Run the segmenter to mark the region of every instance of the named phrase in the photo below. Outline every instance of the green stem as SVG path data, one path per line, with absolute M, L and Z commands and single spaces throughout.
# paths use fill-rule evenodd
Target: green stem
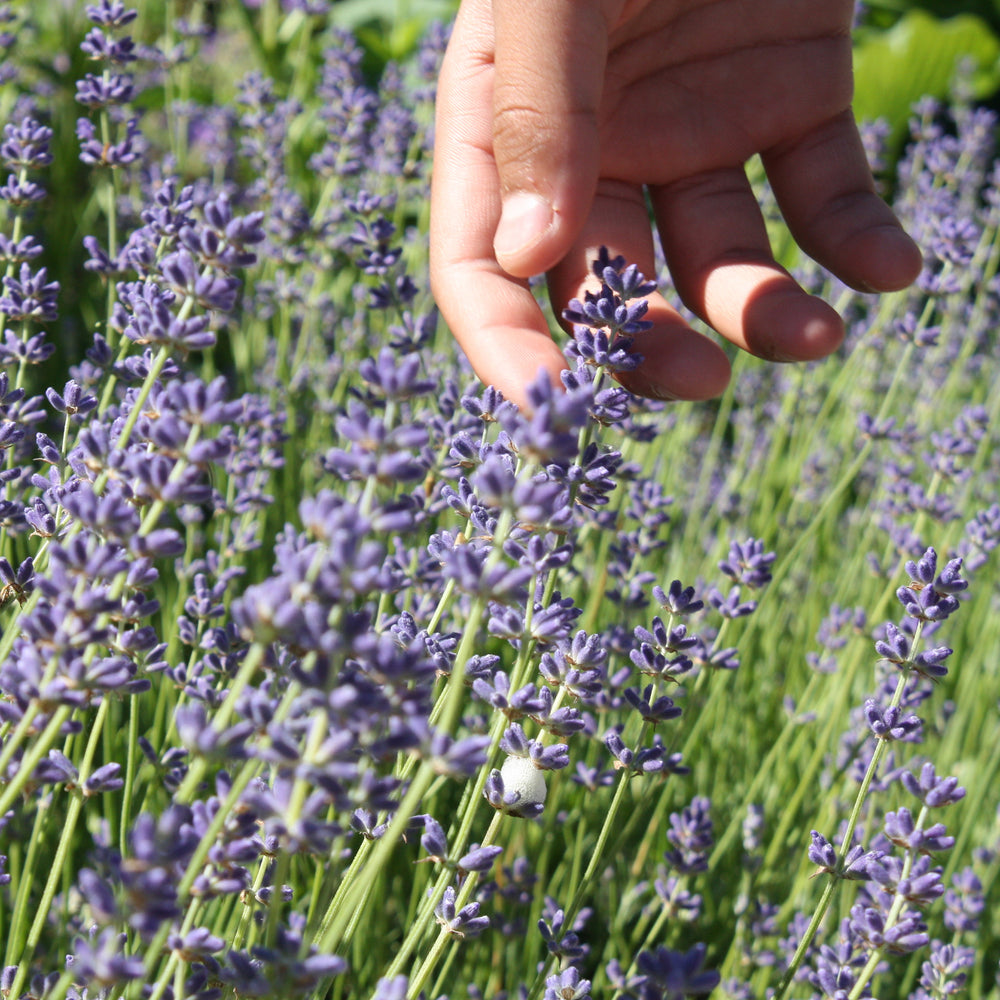
M 14 777 L 0 796 L 0 816 L 4 815 L 12 806 L 24 787 L 28 783 L 35 768 L 52 747 L 63 725 L 71 718 L 73 711 L 71 707 L 62 705 L 55 710 L 44 729 L 35 742 L 25 753 Z M 0 773 L 6 773 L 6 758 L 12 756 L 17 747 L 30 732 L 30 726 L 23 727 L 19 725 L 4 748 L 4 753 L 0 759 Z
M 617 817 L 623 803 L 626 788 L 632 775 L 629 770 L 623 768 L 618 784 L 587 866 L 569 905 L 565 909 L 564 925 L 571 926 L 582 905 L 594 877 L 599 868 L 605 861 L 605 852 L 612 833 L 617 827 Z M 554 959 L 549 959 L 542 964 L 529 991 L 529 998 L 534 998 L 538 996 L 546 978 L 550 973 Z M 643 742 L 649 724 L 645 724 L 639 744 Z
M 856 982 L 849 995 L 848 1000 L 857 1000 L 864 991 L 865 985 L 875 972 L 879 964 L 885 956 L 886 947 L 882 946 L 873 949 L 865 965 L 858 975 Z M 906 902 L 905 897 L 897 893 L 894 898 L 885 919 L 885 926 L 887 930 L 894 926 Z M 908 850 L 905 856 L 899 880 L 901 882 L 909 877 L 916 854 L 914 850 Z M 928 810 L 925 804 L 922 808 L 915 825 L 915 830 L 922 830 L 927 816 Z
M 878 740 L 855 799 L 842 840 L 837 860 L 837 869 L 841 868 L 852 845 L 853 835 L 859 821 L 867 794 L 882 758 L 887 751 L 889 741 Z M 831 873 L 831 883 L 824 892 L 813 918 L 775 992 L 773 1000 L 781 1000 L 788 988 L 829 907 L 833 894 L 833 885 L 840 880 L 839 874 Z M 896 689 L 890 703 L 890 707 L 898 707 L 906 685 L 907 675 L 904 671 L 899 678 Z M 915 655 L 923 628 L 923 622 L 917 622 L 911 646 L 911 655 Z
M 90 774 L 93 759 L 102 734 L 104 720 L 109 702 L 106 697 L 97 710 L 78 773 L 78 789 L 71 799 L 66 815 L 62 832 L 48 874 L 42 895 L 38 902 L 34 921 L 31 926 L 25 946 L 16 962 L 18 970 L 9 992 L 14 996 L 19 996 L 43 931 L 48 921 L 50 908 L 62 876 L 65 863 L 76 834 L 76 826 L 86 795 L 84 785 Z
M 409 1000 L 415 1000 L 419 994 L 448 944 L 452 942 L 455 936 L 453 932 L 443 925 L 440 933 L 418 970 L 409 982 L 408 993 Z M 465 879 L 455 898 L 455 911 L 460 911 L 468 902 L 478 882 L 478 873 L 470 873 Z M 496 811 L 482 841 L 482 846 L 493 845 L 503 818 L 503 812 Z M 446 885 L 451 882 L 451 872 L 444 872 L 447 876 Z M 392 968 L 398 967 L 394 961 Z M 387 976 L 395 974 L 390 972 Z

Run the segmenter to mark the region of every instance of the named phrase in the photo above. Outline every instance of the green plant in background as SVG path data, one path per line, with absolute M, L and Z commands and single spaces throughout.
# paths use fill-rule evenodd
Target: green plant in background
M 903 13 L 891 26 L 879 28 L 864 25 L 858 30 L 855 45 L 855 114 L 861 120 L 885 119 L 890 123 L 894 148 L 901 149 L 912 107 L 921 97 L 948 98 L 959 78 L 971 97 L 981 100 L 994 96 L 1000 84 L 1000 40 L 995 30 L 978 15 L 953 10 L 947 18 L 934 17 L 924 9 L 914 7 Z

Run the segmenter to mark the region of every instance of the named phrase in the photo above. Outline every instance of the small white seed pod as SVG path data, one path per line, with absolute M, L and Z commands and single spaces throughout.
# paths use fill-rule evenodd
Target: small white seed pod
M 502 766 L 500 772 L 505 792 L 519 792 L 521 797 L 514 809 L 524 805 L 543 805 L 546 798 L 547 788 L 543 773 L 527 758 L 515 756 L 508 756 Z

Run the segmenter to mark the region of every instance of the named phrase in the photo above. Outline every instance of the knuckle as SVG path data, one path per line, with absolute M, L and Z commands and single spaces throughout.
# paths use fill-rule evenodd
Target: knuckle
M 493 142 L 498 158 L 514 163 L 534 160 L 541 153 L 558 140 L 558 129 L 553 116 L 535 107 L 508 104 L 499 106 L 494 110 L 493 127 Z

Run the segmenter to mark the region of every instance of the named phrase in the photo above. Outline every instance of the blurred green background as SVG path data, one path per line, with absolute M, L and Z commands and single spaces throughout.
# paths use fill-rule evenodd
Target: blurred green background
M 862 5 L 855 34 L 855 111 L 860 120 L 887 119 L 896 144 L 902 141 L 912 104 L 922 96 L 949 97 L 956 85 L 980 102 L 994 103 L 1000 90 L 1000 0 L 880 0 Z M 432 19 L 448 20 L 458 8 L 457 0 L 340 0 L 333 5 L 336 22 L 355 33 L 367 50 L 367 72 L 377 77 L 388 60 L 405 58 Z

